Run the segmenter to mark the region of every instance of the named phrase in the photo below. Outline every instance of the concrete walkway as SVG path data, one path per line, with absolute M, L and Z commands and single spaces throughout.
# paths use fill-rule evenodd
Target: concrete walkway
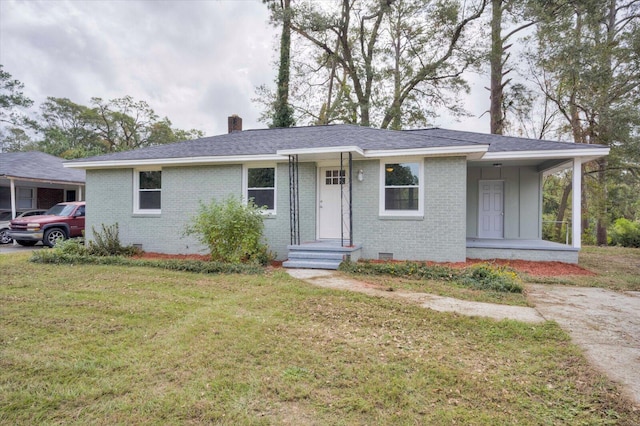
M 574 342 L 583 348 L 589 361 L 614 381 L 619 382 L 631 401 L 640 407 L 640 292 L 619 293 L 605 289 L 544 285 L 527 285 L 529 299 L 535 304 L 534 308 L 475 302 L 402 290 L 388 291 L 382 288 L 342 276 L 334 271 L 302 269 L 286 270 L 291 276 L 321 287 L 361 292 L 373 296 L 383 297 L 415 303 L 425 308 L 443 312 L 455 312 L 463 315 L 491 317 L 497 320 L 510 319 L 532 323 L 554 320 L 570 334 Z
M 288 269 L 287 271 L 291 276 L 305 281 L 311 284 L 327 288 L 355 291 L 371 295 L 412 302 L 426 308 L 442 312 L 454 312 L 470 316 L 483 316 L 499 320 L 506 319 L 512 319 L 525 322 L 535 323 L 544 322 L 545 318 L 538 313 L 535 309 L 527 307 L 503 305 L 488 303 L 468 301 L 447 297 L 438 296 L 425 293 L 398 290 L 390 291 L 352 279 L 343 277 L 334 271 L 306 269 Z

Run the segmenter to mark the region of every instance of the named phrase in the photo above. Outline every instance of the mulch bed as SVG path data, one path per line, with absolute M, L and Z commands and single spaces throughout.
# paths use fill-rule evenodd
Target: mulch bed
M 570 264 L 552 261 L 540 261 L 506 260 L 498 259 L 490 260 L 469 259 L 465 262 L 449 263 L 440 263 L 426 262 L 429 264 L 435 264 L 457 268 L 462 268 L 481 263 L 487 263 L 510 267 L 520 272 L 536 276 L 556 276 L 571 275 L 594 276 L 597 274 L 574 264 Z M 145 259 L 172 259 L 208 261 L 211 258 L 207 255 L 188 254 L 169 254 L 145 252 L 135 257 Z M 271 267 L 281 267 L 282 261 L 273 261 Z

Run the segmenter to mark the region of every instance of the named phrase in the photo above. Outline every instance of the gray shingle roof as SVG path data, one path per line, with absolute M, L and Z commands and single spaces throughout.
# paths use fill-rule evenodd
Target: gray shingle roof
M 417 148 L 466 146 L 470 145 L 469 141 L 459 141 L 444 139 L 436 136 L 413 134 L 404 132 L 349 125 L 330 125 L 303 127 L 251 130 L 158 146 L 88 158 L 76 161 L 105 161 L 214 156 L 231 156 L 273 154 L 280 150 L 350 146 L 357 146 L 363 149 L 378 150 L 407 149 Z
M 530 151 L 567 150 L 597 148 L 605 147 L 601 145 L 591 145 L 535 139 L 506 136 L 491 134 L 486 134 L 463 131 L 459 131 L 436 128 L 431 129 L 415 130 L 406 131 L 414 134 L 426 135 L 458 141 L 463 141 L 490 145 L 488 152 L 507 152 Z
M 48 181 L 75 183 L 85 183 L 85 171 L 65 168 L 63 159 L 40 152 L 33 151 L 30 152 L 0 153 L 0 177 L 10 177 Z
M 408 131 L 396 131 L 349 125 L 317 126 L 250 130 L 164 145 L 157 146 L 87 158 L 73 161 L 80 162 L 147 160 L 174 158 L 258 155 L 270 155 L 282 150 L 286 150 L 348 146 L 356 146 L 364 150 L 386 150 L 428 148 L 447 148 L 480 145 L 490 145 L 489 151 L 559 150 L 576 148 L 585 149 L 588 145 L 526 139 L 440 129 L 431 129 Z

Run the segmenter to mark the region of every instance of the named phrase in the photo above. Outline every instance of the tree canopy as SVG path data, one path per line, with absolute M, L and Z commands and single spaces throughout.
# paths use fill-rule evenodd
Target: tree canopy
M 34 118 L 29 118 L 26 112 L 34 103 L 22 93 L 24 85 L 2 69 L 0 64 L 0 151 L 14 151 L 37 150 L 67 159 L 78 158 L 163 144 L 202 137 L 204 133 L 196 129 L 184 130 L 172 127 L 171 121 L 166 117 L 160 118 L 146 101 L 135 101 L 131 96 L 107 100 L 92 98 L 89 106 L 78 104 L 67 98 L 48 97 L 39 107 L 39 113 L 32 113 Z

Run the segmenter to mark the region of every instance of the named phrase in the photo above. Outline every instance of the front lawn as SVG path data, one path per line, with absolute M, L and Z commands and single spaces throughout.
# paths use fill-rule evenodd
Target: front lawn
M 591 276 L 527 277 L 528 282 L 571 285 L 578 286 L 607 288 L 616 291 L 640 291 L 640 249 L 636 248 L 610 247 L 584 246 L 580 252 L 579 265 L 595 273 L 595 275 Z
M 640 417 L 612 383 L 591 368 L 569 338 L 554 322 L 537 325 L 466 317 L 435 312 L 381 298 L 313 287 L 278 270 L 264 275 L 206 275 L 153 268 L 97 265 L 50 265 L 29 263 L 25 254 L 0 255 L 0 424 L 166 424 L 207 423 L 237 425 L 304 424 L 640 424 Z

